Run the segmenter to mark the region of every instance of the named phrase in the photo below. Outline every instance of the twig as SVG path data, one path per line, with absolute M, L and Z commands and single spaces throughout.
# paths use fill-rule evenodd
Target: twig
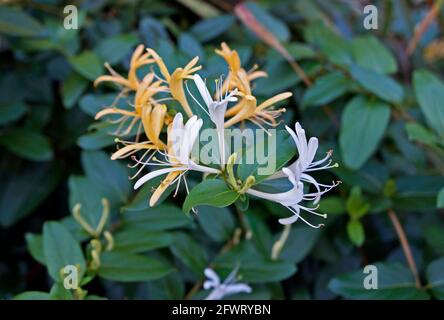
M 428 29 L 435 19 L 438 14 L 443 3 L 443 0 L 439 0 L 434 3 L 432 7 L 424 18 L 415 29 L 414 35 L 407 48 L 407 55 L 410 56 L 415 50 L 418 44 L 422 37 Z
M 415 278 L 416 286 L 419 290 L 422 286 L 417 269 L 417 268 L 408 240 L 401 224 L 395 212 L 391 209 L 389 209 L 388 214 L 392 223 L 394 227 L 400 242 L 409 267 Z

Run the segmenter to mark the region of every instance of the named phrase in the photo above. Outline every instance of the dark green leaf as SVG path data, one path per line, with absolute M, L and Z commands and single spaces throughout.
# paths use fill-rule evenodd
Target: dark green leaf
M 103 62 L 98 58 L 94 52 L 90 51 L 83 51 L 82 53 L 76 56 L 69 57 L 69 61 L 76 72 L 77 72 L 81 75 L 87 79 L 93 81 L 103 73 Z
M 431 73 L 425 70 L 416 70 L 413 77 L 415 93 L 422 111 L 429 125 L 440 135 L 444 135 L 444 109 L 441 104 L 444 100 L 444 86 L 443 82 Z
M 26 241 L 28 250 L 34 259 L 44 265 L 46 264 L 45 259 L 43 248 L 43 236 L 30 233 L 26 233 L 25 236 Z
M 45 222 L 43 230 L 43 243 L 45 259 L 50 276 L 57 282 L 61 282 L 63 279 L 63 268 L 68 265 L 72 265 L 77 267 L 79 272 L 78 277 L 79 281 L 81 280 L 82 276 L 86 270 L 86 265 L 84 257 L 79 244 L 77 242 L 65 227 L 61 224 L 57 222 Z
M 330 290 L 346 298 L 353 299 L 367 299 L 390 300 L 428 299 L 427 293 L 416 288 L 415 280 L 411 272 L 408 268 L 398 264 L 378 263 L 375 265 L 377 269 L 378 289 L 370 289 L 368 290 L 364 288 L 364 279 L 371 274 L 366 274 L 361 270 L 348 274 L 337 277 L 330 281 L 328 286 Z
M 114 249 L 112 250 L 121 251 L 127 253 L 140 253 L 159 248 L 165 247 L 170 245 L 173 241 L 173 237 L 169 233 L 161 232 L 155 232 L 137 229 L 132 229 L 128 228 L 124 230 L 115 234 L 114 239 Z
M 242 156 L 240 164 L 238 165 L 237 172 L 239 178 L 244 181 L 246 179 L 250 176 L 255 176 L 255 184 L 258 184 L 280 169 L 293 157 L 296 152 L 296 147 L 291 137 L 286 130 L 276 130 L 269 136 L 265 134 L 257 136 L 254 141 L 250 141 L 241 152 Z M 240 158 L 240 154 L 238 154 L 238 158 Z
M 336 71 L 325 75 L 317 79 L 315 83 L 306 91 L 304 95 L 302 104 L 305 106 L 320 106 L 328 103 L 334 100 L 344 94 L 350 88 L 351 84 L 350 80 L 341 72 Z
M 372 93 L 378 97 L 389 102 L 397 103 L 401 103 L 404 97 L 404 91 L 402 87 L 395 81 L 388 76 L 380 74 L 370 70 L 365 69 L 357 65 L 351 65 L 350 70 L 351 76 L 364 88 Z
M 203 275 L 204 270 L 207 266 L 209 264 L 207 255 L 202 246 L 198 243 L 191 237 L 184 233 L 178 233 L 174 235 L 174 242 L 172 246 L 171 245 L 171 250 L 176 257 L 180 259 L 183 263 L 199 277 Z
M 1 144 L 12 152 L 20 156 L 30 160 L 37 161 L 45 161 L 50 160 L 53 156 L 53 152 L 51 148 L 50 142 L 47 137 L 39 132 L 28 129 L 22 128 L 17 128 L 6 133 L 0 136 L 0 144 Z
M 113 204 L 125 202 L 128 197 L 130 190 L 130 183 L 128 177 L 128 171 L 122 163 L 111 160 L 109 156 L 102 152 L 94 151 L 84 151 L 82 154 L 82 164 L 87 176 L 94 184 L 103 195 L 105 197 Z
M 36 20 L 32 17 L 26 14 L 24 10 L 20 10 L 6 6 L 5 4 L 0 7 L 0 32 L 7 35 L 18 36 L 36 36 L 42 33 L 43 29 L 42 25 Z
M 313 247 L 316 243 L 320 235 L 320 231 L 306 226 L 293 226 L 291 230 L 288 238 L 279 256 L 279 260 L 284 260 L 296 264 L 300 263 L 310 252 Z M 280 237 L 280 234 L 276 235 Z
M 431 288 L 432 292 L 437 299 L 444 300 L 444 258 L 442 257 L 436 260 L 435 260 L 428 265 L 427 270 L 428 287 Z
M 0 125 L 3 125 L 14 121 L 19 119 L 20 118 L 27 112 L 27 108 L 26 107 L 23 103 L 19 102 L 12 102 L 10 103 L 1 103 L 0 106 Z
M 97 56 L 101 58 L 101 60 L 105 61 L 112 65 L 113 65 L 119 62 L 128 54 L 134 45 L 138 44 L 138 39 L 136 35 L 130 34 L 125 34 L 106 38 L 99 43 L 95 49 Z
M 196 37 L 199 41 L 205 42 L 213 39 L 225 32 L 229 28 L 230 28 L 235 21 L 234 17 L 231 15 L 219 15 L 219 16 L 197 22 L 191 29 L 191 31 Z
M 162 204 L 153 208 L 129 209 L 125 209 L 122 216 L 125 227 L 129 229 L 137 229 L 149 231 L 158 231 L 171 229 L 184 226 L 191 223 L 191 219 L 182 213 L 181 209 L 171 204 Z
M 235 202 L 239 195 L 238 193 L 230 189 L 227 184 L 223 181 L 218 179 L 208 179 L 210 180 L 205 180 L 193 188 L 188 195 L 185 200 L 183 204 L 183 210 L 186 214 L 194 207 L 204 205 L 210 205 L 216 207 L 225 207 Z
M 362 223 L 358 220 L 350 220 L 347 225 L 347 231 L 349 238 L 353 244 L 359 247 L 364 243 L 365 237 L 364 229 Z
M 229 209 L 225 208 L 217 208 L 206 206 L 200 206 L 197 216 L 198 221 L 206 235 L 215 241 L 221 242 L 226 241 L 232 237 L 234 231 L 235 225 L 235 220 L 232 215 Z
M 351 47 L 354 59 L 357 64 L 365 68 L 381 74 L 389 74 L 393 73 L 397 71 L 397 64 L 395 59 L 391 52 L 375 37 L 371 35 L 367 35 L 354 38 L 351 43 Z
M 1 193 L 0 198 L 0 225 L 7 227 L 12 225 L 33 211 L 36 207 L 42 203 L 55 187 L 59 179 L 60 170 L 57 166 L 46 164 L 41 165 L 31 165 L 21 169 L 21 173 L 13 173 L 6 175 L 1 175 L 0 186 Z
M 38 291 L 28 291 L 17 295 L 17 296 L 14 297 L 14 300 L 51 300 L 53 299 L 50 295 L 49 293 Z
M 73 73 L 63 82 L 62 92 L 63 104 L 65 108 L 72 108 L 80 97 L 86 88 L 88 84 L 86 80 L 77 74 Z
M 98 275 L 103 278 L 110 280 L 124 282 L 134 282 L 147 281 L 162 278 L 174 270 L 171 266 L 164 263 L 151 257 L 124 253 L 115 251 L 108 252 L 104 252 L 101 256 L 101 263 L 98 271 Z
M 375 151 L 386 130 L 390 116 L 390 107 L 386 104 L 377 100 L 371 100 L 358 95 L 348 103 L 343 113 L 341 121 L 341 129 L 339 139 L 342 157 L 345 165 L 354 170 L 361 168 Z

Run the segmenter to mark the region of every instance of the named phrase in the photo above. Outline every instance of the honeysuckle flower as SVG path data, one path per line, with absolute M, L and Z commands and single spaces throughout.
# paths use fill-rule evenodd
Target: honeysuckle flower
M 152 171 L 140 178 L 134 185 L 134 189 L 137 189 L 147 182 L 156 177 L 167 174 L 166 178 L 161 183 L 154 192 L 150 199 L 149 206 L 153 206 L 167 188 L 177 182 L 176 193 L 180 185 L 181 178 L 184 177 L 184 184 L 188 193 L 188 188 L 186 180 L 184 176 L 187 171 L 191 170 L 211 174 L 220 174 L 220 170 L 198 164 L 191 158 L 191 153 L 193 146 L 197 139 L 202 125 L 202 119 L 199 119 L 195 116 L 191 117 L 184 126 L 182 113 L 177 113 L 168 129 L 168 138 L 167 153 L 164 153 L 166 160 L 162 161 L 156 159 L 145 161 L 137 161 L 140 165 L 165 166 L 165 168 Z
M 152 105 L 148 105 L 143 108 L 141 117 L 143 129 L 148 140 L 140 142 L 132 142 L 116 139 L 116 141 L 121 142 L 124 146 L 114 153 L 111 158 L 112 160 L 125 158 L 141 150 L 163 150 L 167 148 L 164 142 L 160 140 L 160 136 L 165 120 L 167 109 L 165 105 L 157 105 L 153 107 Z M 142 159 L 145 157 L 147 153 L 141 158 Z
M 247 95 L 243 96 L 237 105 L 227 111 L 227 114 L 231 114 L 235 113 L 236 114 L 225 122 L 225 127 L 229 127 L 241 121 L 248 120 L 252 122 L 260 127 L 264 124 L 272 126 L 276 126 L 277 124 L 275 119 L 281 115 L 281 113 L 285 112 L 285 108 L 274 109 L 274 104 L 278 102 L 286 99 L 292 96 L 292 92 L 284 92 L 268 99 L 258 105 L 255 97 L 251 95 Z M 231 112 L 233 108 L 235 112 Z
M 223 94 L 222 87 L 222 82 L 216 82 L 216 98 L 214 101 L 205 83 L 202 79 L 199 74 L 194 74 L 194 81 L 199 92 L 206 105 L 208 113 L 205 108 L 201 108 L 206 112 L 207 112 L 212 122 L 215 124 L 218 138 L 219 150 L 221 158 L 221 164 L 225 163 L 225 154 L 224 131 L 224 127 L 225 115 L 229 102 L 235 102 L 238 100 L 235 96 L 237 93 L 237 89 L 230 92 L 226 91 Z M 200 106 L 200 104 L 196 99 L 196 101 Z
M 111 75 L 105 75 L 98 77 L 94 82 L 95 87 L 102 82 L 112 82 L 124 88 L 124 90 L 137 90 L 139 84 L 139 80 L 136 73 L 137 69 L 145 65 L 153 63 L 155 60 L 151 58 L 149 53 L 144 53 L 144 45 L 141 44 L 137 47 L 132 56 L 130 63 L 130 67 L 127 78 L 125 78 L 117 73 L 108 63 L 105 63 L 105 67 L 107 68 Z
M 225 113 L 225 117 L 229 118 L 225 124 L 225 127 L 229 127 L 237 123 L 245 120 L 249 120 L 262 128 L 262 124 L 266 124 L 272 126 L 276 126 L 276 119 L 281 113 L 285 112 L 285 108 L 273 109 L 273 105 L 278 102 L 286 99 L 292 96 L 292 92 L 285 92 L 277 95 L 257 105 L 257 101 L 252 92 L 251 83 L 255 79 L 268 76 L 264 71 L 257 70 L 257 65 L 247 72 L 241 65 L 240 59 L 238 54 L 235 50 L 231 50 L 227 44 L 223 42 L 220 49 L 216 49 L 216 53 L 223 57 L 229 66 L 229 73 L 227 78 L 222 86 L 223 90 L 230 90 L 234 88 L 238 89 L 240 98 L 238 103 L 232 107 Z
M 241 92 L 245 94 L 251 94 L 251 82 L 256 79 L 262 77 L 267 77 L 267 73 L 263 71 L 257 70 L 258 66 L 256 65 L 250 70 L 248 72 L 241 66 L 241 62 L 238 54 L 236 50 L 232 50 L 225 42 L 221 42 L 221 49 L 216 49 L 215 52 L 219 55 L 223 57 L 227 63 L 229 67 L 229 73 L 227 78 L 222 86 L 223 90 L 230 90 L 236 88 Z
M 284 206 L 291 211 L 294 215 L 287 218 L 279 219 L 279 222 L 284 225 L 291 224 L 297 221 L 299 218 L 311 227 L 316 228 L 323 226 L 323 224 L 313 225 L 301 216 L 301 209 L 314 215 L 326 218 L 326 215 L 315 212 L 316 208 L 311 208 L 300 205 L 302 201 L 311 201 L 316 194 L 304 194 L 304 186 L 302 182 L 298 180 L 295 174 L 288 168 L 283 168 L 282 171 L 283 175 L 287 177 L 293 187 L 290 190 L 279 193 L 270 193 L 257 190 L 251 188 L 246 191 L 246 193 L 260 198 L 278 203 Z
M 171 74 L 160 56 L 152 49 L 148 48 L 147 50 L 151 55 L 154 59 L 164 79 L 160 79 L 167 83 L 170 91 L 171 96 L 180 103 L 186 114 L 187 114 L 190 118 L 193 114 L 186 97 L 183 84 L 184 80 L 188 79 L 192 79 L 192 74 L 202 68 L 202 66 L 195 66 L 198 62 L 199 57 L 195 57 L 183 68 L 178 68 Z
M 122 109 L 114 107 L 105 108 L 96 114 L 95 119 L 99 119 L 104 116 L 109 115 L 120 115 L 121 117 L 110 122 L 115 123 L 121 123 L 114 134 L 119 135 L 128 135 L 139 121 L 142 115 L 144 107 L 151 105 L 158 105 L 160 101 L 154 98 L 154 95 L 160 92 L 165 92 L 169 89 L 165 86 L 163 86 L 161 81 L 154 81 L 154 74 L 148 73 L 138 85 L 135 95 L 133 110 Z M 125 129 L 125 125 L 129 119 L 132 119 L 127 127 Z M 139 135 L 140 128 L 140 124 L 137 132 Z
M 251 287 L 246 284 L 240 283 L 235 283 L 237 271 L 236 267 L 225 280 L 222 284 L 219 277 L 212 268 L 206 268 L 204 271 L 205 276 L 209 279 L 204 282 L 203 286 L 205 290 L 213 289 L 210 293 L 204 300 L 219 300 L 227 296 L 243 292 L 247 293 L 251 293 L 252 291 Z
M 318 183 L 313 177 L 308 174 L 310 172 L 332 168 L 338 166 L 338 163 L 333 164 L 331 159 L 332 153 L 331 149 L 324 158 L 318 161 L 313 161 L 318 148 L 318 140 L 316 137 L 312 137 L 307 141 L 305 131 L 298 122 L 295 125 L 295 132 L 290 127 L 286 126 L 286 129 L 291 136 L 298 150 L 298 158 L 295 162 L 288 166 L 288 169 L 292 172 L 296 179 L 305 182 L 312 184 L 316 189 L 317 192 L 313 194 L 314 205 L 318 203 L 322 195 L 338 185 L 340 181 L 334 183 L 329 185 Z M 283 172 L 279 171 L 270 178 L 279 178 L 284 176 Z

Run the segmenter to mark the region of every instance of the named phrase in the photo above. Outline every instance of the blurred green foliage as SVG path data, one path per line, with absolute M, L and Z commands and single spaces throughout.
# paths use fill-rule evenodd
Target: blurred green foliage
M 64 29 L 63 1 L 37 0 L 23 5 L 16 1 L 0 6 L 0 142 L 1 148 L 0 171 L 0 297 L 30 299 L 116 298 L 157 299 L 201 298 L 205 296 L 199 285 L 205 268 L 211 264 L 220 275 L 226 275 L 239 263 L 242 281 L 252 286 L 254 293 L 231 298 L 284 299 L 334 299 L 340 297 L 354 299 L 439 299 L 444 297 L 444 109 L 443 56 L 430 60 L 424 53 L 432 43 L 443 37 L 444 13 L 442 7 L 410 57 L 405 51 L 414 34 L 415 27 L 430 9 L 426 1 L 375 1 L 379 11 L 379 30 L 364 30 L 362 8 L 356 1 L 268 0 L 245 4 L 254 16 L 280 41 L 314 83 L 308 88 L 282 56 L 237 19 L 230 1 L 176 1 L 72 1 L 78 7 L 79 29 Z M 104 61 L 125 74 L 133 48 L 140 43 L 157 50 L 171 68 L 178 67 L 197 55 L 204 67 L 202 76 L 215 77 L 226 72 L 225 62 L 213 52 L 223 40 L 238 51 L 244 66 L 248 68 L 258 63 L 269 76 L 256 82 L 255 92 L 261 99 L 288 89 L 294 93 L 284 116 L 288 124 L 299 120 L 310 135 L 318 137 L 322 148 L 335 150 L 335 160 L 342 165 L 332 172 L 344 183 L 321 201 L 319 210 L 329 214 L 326 227 L 315 231 L 300 223 L 294 224 L 279 256 L 271 260 L 272 247 L 283 231 L 275 219 L 289 214 L 280 206 L 251 199 L 248 205 L 239 200 L 228 208 L 201 207 L 198 217 L 182 213 L 183 193 L 150 209 L 147 202 L 153 183 L 134 193 L 126 164 L 108 159 L 114 148 L 112 123 L 94 122 L 94 114 L 115 99 L 112 87 L 94 88 L 92 82 L 104 72 Z M 400 221 L 418 269 L 420 286 L 407 261 L 388 211 L 394 212 Z M 59 270 L 66 264 L 78 265 L 83 291 L 68 291 L 63 288 Z M 379 290 L 364 290 L 362 267 L 374 263 L 379 270 Z M 72 215 L 76 204 L 84 221 L 93 231 L 88 234 Z M 333 180 L 329 172 L 320 179 Z

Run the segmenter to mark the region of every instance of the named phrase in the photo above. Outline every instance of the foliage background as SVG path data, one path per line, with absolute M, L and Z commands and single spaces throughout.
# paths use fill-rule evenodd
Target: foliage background
M 204 268 L 210 264 L 224 276 L 240 261 L 242 280 L 253 286 L 254 294 L 232 298 L 289 299 L 331 299 L 342 298 L 409 299 L 444 298 L 444 225 L 442 208 L 444 204 L 444 85 L 441 80 L 444 54 L 443 36 L 444 12 L 439 1 L 372 1 L 379 9 L 379 29 L 369 31 L 362 28 L 364 1 L 259 1 L 245 4 L 246 8 L 280 41 L 314 84 L 307 86 L 278 52 L 266 44 L 235 16 L 234 1 L 183 0 L 179 1 L 71 1 L 79 7 L 79 30 L 64 30 L 63 1 L 41 0 L 36 1 L 13 1 L 0 7 L 0 168 L 0 296 L 8 299 L 26 291 L 17 298 L 42 298 L 71 299 L 73 295 L 62 290 L 56 272 L 63 262 L 90 263 L 91 245 L 86 234 L 70 215 L 73 205 L 82 202 L 82 212 L 93 226 L 98 223 L 102 210 L 101 198 L 106 197 L 111 204 L 111 218 L 107 226 L 115 237 L 116 249 L 102 254 L 97 276 L 83 286 L 90 298 L 171 299 L 204 297 L 200 284 Z M 198 217 L 188 218 L 180 210 L 183 194 L 154 208 L 147 208 L 148 186 L 136 195 L 127 178 L 130 173 L 125 163 L 108 160 L 114 146 L 110 125 L 93 121 L 94 114 L 113 99 L 112 87 L 93 88 L 92 81 L 104 71 L 103 62 L 108 61 L 116 69 L 126 72 L 133 48 L 140 42 L 157 50 L 172 69 L 198 54 L 208 77 L 226 72 L 224 61 L 213 53 L 223 40 L 237 50 L 246 69 L 257 63 L 270 74 L 268 78 L 258 80 L 254 92 L 261 98 L 289 89 L 295 94 L 287 105 L 286 122 L 300 121 L 310 136 L 319 136 L 322 152 L 332 148 L 341 167 L 333 172 L 344 183 L 322 201 L 320 211 L 329 214 L 326 228 L 312 230 L 300 222 L 295 224 L 279 258 L 273 261 L 270 257 L 271 247 L 283 231 L 276 219 L 289 213 L 275 204 L 252 201 L 247 211 L 239 213 L 234 207 L 220 209 L 201 208 Z M 367 291 L 362 288 L 362 267 L 370 263 L 379 265 L 379 290 Z M 415 29 L 427 15 L 434 12 L 437 18 L 424 28 Z M 419 40 L 410 56 L 407 51 L 414 38 Z M 328 174 L 323 179 L 335 178 Z

